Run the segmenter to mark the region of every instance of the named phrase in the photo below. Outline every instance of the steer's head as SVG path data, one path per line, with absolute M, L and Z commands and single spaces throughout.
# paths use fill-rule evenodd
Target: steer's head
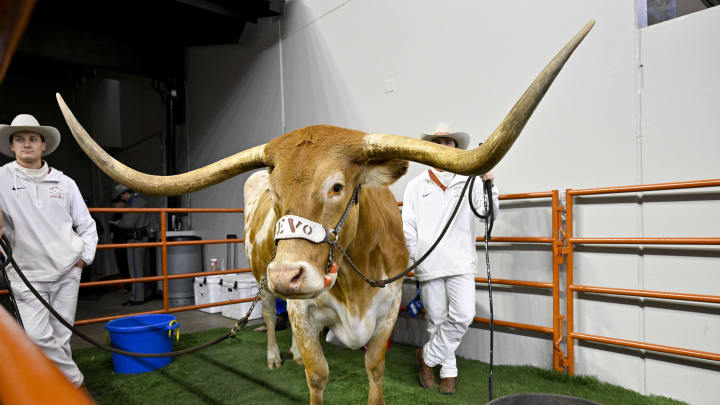
M 119 183 L 148 194 L 179 195 L 204 188 L 251 169 L 267 167 L 270 172 L 270 190 L 276 215 L 288 219 L 318 223 L 316 229 L 336 227 L 357 185 L 389 185 L 406 171 L 407 159 L 459 174 L 478 175 L 490 171 L 510 148 L 563 65 L 595 23 L 591 21 L 549 62 L 489 138 L 475 150 L 459 150 L 412 138 L 383 134 L 370 134 L 327 126 L 315 126 L 301 129 L 191 172 L 172 176 L 152 176 L 128 168 L 103 151 L 88 135 L 58 95 L 60 107 L 75 138 L 86 153 L 104 172 Z M 269 286 L 278 293 L 295 298 L 313 297 L 332 285 L 325 276 L 328 260 L 328 243 L 312 243 L 304 239 L 280 239 L 275 257 L 268 268 Z M 357 207 L 349 211 L 346 223 L 339 235 L 340 243 L 345 247 L 355 238 L 358 219 Z
M 329 243 L 317 242 L 321 238 L 338 239 L 341 246 L 348 247 L 355 238 L 358 219 L 358 208 L 353 203 L 356 187 L 388 186 L 407 171 L 408 161 L 400 159 L 373 159 L 363 158 L 364 133 L 331 126 L 312 126 L 291 132 L 268 143 L 265 149 L 265 156 L 274 163 L 268 167 L 270 178 L 270 193 L 275 213 L 280 220 L 276 226 L 276 238 L 289 237 L 288 239 L 278 239 L 274 258 L 267 269 L 268 288 L 288 298 L 301 298 L 312 297 L 331 287 L 336 279 L 337 266 L 329 257 Z M 337 234 L 327 232 L 334 229 L 345 215 L 345 221 Z

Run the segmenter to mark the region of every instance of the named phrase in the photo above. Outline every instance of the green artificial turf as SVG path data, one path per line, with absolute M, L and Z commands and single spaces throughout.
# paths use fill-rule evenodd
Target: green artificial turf
M 274 404 L 306 404 L 309 398 L 303 366 L 295 363 L 288 353 L 291 335 L 289 330 L 278 331 L 278 341 L 284 361 L 282 368 L 271 370 L 266 367 L 266 334 L 246 328 L 239 336 L 199 352 L 177 358 L 167 367 L 153 372 L 131 375 L 113 373 L 110 353 L 96 349 L 83 349 L 75 351 L 74 356 L 78 365 L 84 374 L 88 389 L 98 404 L 179 405 L 191 404 L 216 405 L 243 404 L 267 405 Z M 386 357 L 386 367 L 384 375 L 384 393 L 387 404 L 484 404 L 488 398 L 488 367 L 486 363 L 458 358 L 460 377 L 456 395 L 440 395 L 436 390 L 426 390 L 420 387 L 415 367 L 413 346 L 393 344 Z M 560 373 L 527 366 L 496 366 L 494 370 L 494 398 L 521 392 L 535 392 L 554 393 L 585 398 L 604 404 L 683 404 L 681 402 L 658 396 L 643 396 L 633 391 L 599 381 L 591 377 L 573 377 Z M 353 351 L 322 342 L 329 363 L 330 377 L 324 392 L 325 404 L 364 404 L 367 400 L 368 381 L 364 366 L 364 352 L 360 350 Z M 223 328 L 181 336 L 175 348 L 182 349 L 212 340 L 226 333 Z

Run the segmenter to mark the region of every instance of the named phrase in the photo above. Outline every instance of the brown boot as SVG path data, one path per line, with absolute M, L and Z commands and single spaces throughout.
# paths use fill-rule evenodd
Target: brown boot
M 423 387 L 427 389 L 431 389 L 435 387 L 436 383 L 433 372 L 433 368 L 426 365 L 423 359 L 422 348 L 421 348 L 416 351 L 416 359 L 420 382 Z
M 449 377 L 447 378 L 442 378 L 439 385 L 438 389 L 441 394 L 446 394 L 448 395 L 455 394 L 456 390 L 457 381 L 457 377 Z

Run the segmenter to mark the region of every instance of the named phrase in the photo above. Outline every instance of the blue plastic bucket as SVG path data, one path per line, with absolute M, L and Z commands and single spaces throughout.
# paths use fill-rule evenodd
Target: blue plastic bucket
M 174 315 L 164 314 L 151 314 L 120 318 L 109 322 L 105 327 L 108 332 L 110 346 L 126 351 L 142 353 L 164 353 L 173 351 L 173 341 L 179 339 L 179 325 Z M 133 357 L 112 353 L 113 368 L 116 373 L 129 374 L 136 374 L 155 370 L 164 367 L 172 361 L 172 357 L 163 357 L 151 358 Z
M 286 312 L 287 310 L 286 305 L 286 301 L 282 299 L 278 298 L 276 298 L 276 315 L 280 315 Z

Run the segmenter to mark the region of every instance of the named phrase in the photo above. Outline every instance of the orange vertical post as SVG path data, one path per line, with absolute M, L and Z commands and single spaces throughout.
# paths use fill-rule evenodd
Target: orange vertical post
M 162 263 L 163 289 L 163 307 L 166 312 L 169 308 L 169 302 L 168 281 L 167 256 L 167 252 L 166 217 L 166 211 L 162 210 L 160 214 L 161 216 L 160 220 L 161 242 L 162 243 L 161 250 Z
M 563 371 L 563 360 L 564 354 L 559 345 L 562 339 L 562 316 L 559 309 L 559 292 L 560 288 L 559 281 L 559 268 L 562 263 L 562 243 L 560 236 L 561 217 L 560 213 L 562 209 L 559 202 L 559 194 L 557 190 L 552 190 L 552 246 L 553 258 L 552 256 L 553 274 L 552 288 L 553 302 L 553 365 L 555 370 L 559 371 Z
M 567 356 L 567 371 L 569 375 L 574 375 L 574 339 L 572 335 L 574 331 L 574 293 L 571 287 L 573 284 L 573 251 L 574 251 L 572 239 L 573 233 L 573 195 L 571 189 L 567 189 L 566 192 L 566 281 L 566 317 L 567 328 L 566 332 Z

